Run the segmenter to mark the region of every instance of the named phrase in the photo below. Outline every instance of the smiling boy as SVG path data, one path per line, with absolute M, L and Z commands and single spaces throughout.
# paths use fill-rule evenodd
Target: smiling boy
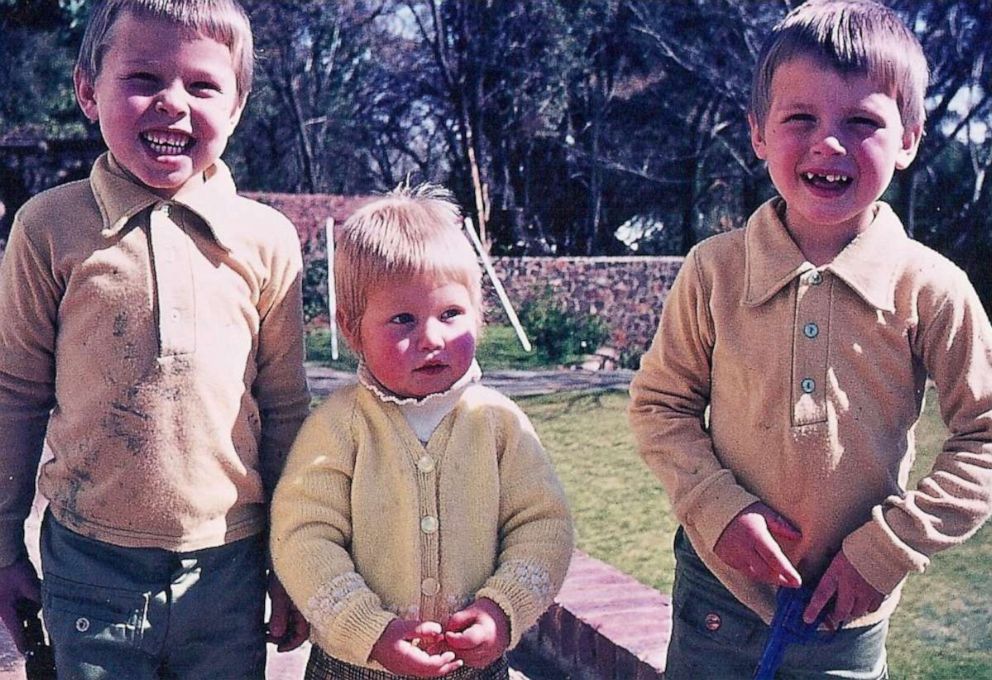
M 17 213 L 0 274 L 0 477 L 0 616 L 23 649 L 15 607 L 20 600 L 40 601 L 61 678 L 261 678 L 265 675 L 266 507 L 292 440 L 310 405 L 302 362 L 301 252 L 294 227 L 276 211 L 238 196 L 221 154 L 239 119 L 251 87 L 252 41 L 247 15 L 234 0 L 107 0 L 93 6 L 73 80 L 83 113 L 98 124 L 109 151 L 97 160 L 88 179 L 37 195 Z M 25 553 L 23 524 L 30 508 L 42 445 L 46 437 L 54 456 L 41 467 L 37 487 L 50 501 L 41 531 L 42 587 Z M 268 632 L 285 649 L 300 644 L 308 631 L 277 581 L 271 578 L 272 612 Z
M 909 239 L 896 214 L 879 199 L 896 171 L 911 164 L 922 136 L 927 66 L 917 39 L 889 8 L 864 0 L 809 0 L 781 21 L 758 57 L 749 120 L 754 151 L 765 163 L 779 195 L 756 210 L 745 229 L 708 239 L 689 253 L 662 313 L 658 333 L 633 382 L 630 415 L 640 453 L 666 487 L 681 525 L 676 537 L 675 613 L 666 678 L 752 677 L 766 639 L 777 587 L 815 587 L 804 618 L 811 622 L 823 608 L 836 635 L 787 652 L 779 677 L 887 678 L 885 644 L 888 622 L 907 574 L 924 571 L 933 553 L 963 542 L 992 512 L 992 328 L 966 275 L 940 255 Z M 928 375 L 939 390 L 942 415 L 950 433 L 930 472 L 912 489 L 906 488 L 914 454 L 914 427 L 922 409 Z

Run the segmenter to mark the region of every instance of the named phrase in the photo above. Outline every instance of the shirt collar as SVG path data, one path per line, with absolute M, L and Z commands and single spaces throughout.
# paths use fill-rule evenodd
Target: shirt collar
M 205 181 L 201 186 L 177 199 L 163 199 L 139 182 L 119 164 L 109 152 L 100 156 L 94 165 L 91 178 L 94 194 L 103 219 L 102 235 L 106 238 L 112 238 L 125 228 L 133 217 L 150 207 L 160 205 L 177 206 L 189 211 L 201 219 L 214 239 L 223 247 L 229 250 L 230 236 L 228 225 L 231 218 L 236 191 L 233 179 L 226 165 L 219 159 L 205 171 Z
M 428 402 L 449 400 L 453 394 L 456 400 L 468 386 L 481 380 L 481 369 L 477 361 L 473 359 L 472 363 L 463 376 L 444 392 L 430 394 L 420 398 L 412 397 L 402 397 L 385 387 L 370 371 L 364 361 L 360 361 L 357 371 L 358 381 L 367 389 L 378 397 L 382 402 L 391 402 L 402 406 L 417 404 L 424 404 Z
M 895 283 L 900 258 L 899 251 L 909 239 L 899 219 L 888 204 L 879 202 L 874 205 L 875 217 L 870 226 L 842 250 L 833 261 L 820 269 L 832 273 L 842 280 L 869 305 L 883 311 L 893 311 Z M 749 220 L 745 235 L 745 287 L 741 303 L 747 306 L 757 306 L 763 304 L 797 276 L 817 268 L 807 261 L 791 237 L 778 212 L 783 206 L 781 199 L 775 198 L 762 205 Z

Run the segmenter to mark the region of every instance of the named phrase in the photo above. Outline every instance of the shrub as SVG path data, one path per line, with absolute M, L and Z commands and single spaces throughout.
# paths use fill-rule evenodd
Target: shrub
M 530 298 L 520 306 L 519 317 L 531 340 L 536 352 L 544 356 L 552 363 L 558 364 L 577 359 L 580 355 L 594 352 L 609 336 L 609 330 L 604 320 L 600 316 L 583 314 L 568 310 L 566 305 L 556 299 L 551 288 L 547 287 L 541 293 Z

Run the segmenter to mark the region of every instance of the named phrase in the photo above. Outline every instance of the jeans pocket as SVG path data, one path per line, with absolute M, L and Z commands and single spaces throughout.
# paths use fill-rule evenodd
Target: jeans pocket
M 145 593 L 110 588 L 82 583 L 47 574 L 42 585 L 43 615 L 46 627 L 57 644 L 80 644 L 86 641 L 97 641 L 132 645 L 140 641 L 147 612 L 149 597 Z

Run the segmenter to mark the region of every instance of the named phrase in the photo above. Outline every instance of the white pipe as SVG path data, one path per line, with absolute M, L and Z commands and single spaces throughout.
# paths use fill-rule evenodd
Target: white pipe
M 490 259 L 483 247 L 470 218 L 466 217 L 464 221 L 465 228 L 475 249 L 479 254 L 486 272 L 490 279 L 506 314 L 518 338 L 523 349 L 527 352 L 532 352 L 532 346 L 512 306 L 504 288 L 493 269 Z
M 336 320 L 336 297 L 334 281 L 334 254 L 335 248 L 334 233 L 334 218 L 328 217 L 325 222 L 325 240 L 327 255 L 327 276 L 328 302 L 329 322 L 331 337 L 331 358 L 336 361 L 339 357 L 338 344 L 338 332 Z

